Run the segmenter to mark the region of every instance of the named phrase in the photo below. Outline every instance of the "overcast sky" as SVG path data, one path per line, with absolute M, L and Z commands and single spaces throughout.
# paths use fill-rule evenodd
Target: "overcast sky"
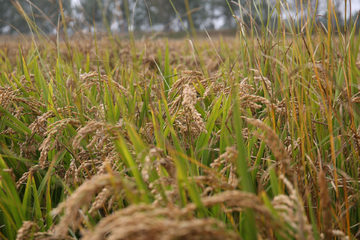
M 349 0 L 347 1 L 348 3 L 348 13 L 349 13 L 350 13 L 350 3 L 351 5 L 351 12 L 352 15 L 357 13 L 358 11 L 359 13 L 360 7 L 360 0 L 351 0 L 349 1 Z M 343 0 L 341 1 L 343 1 L 342 8 L 340 8 L 344 11 L 343 12 L 345 11 L 345 1 Z M 320 0 L 323 1 L 324 3 L 324 0 Z M 348 15 L 349 15 L 349 14 L 346 14 Z

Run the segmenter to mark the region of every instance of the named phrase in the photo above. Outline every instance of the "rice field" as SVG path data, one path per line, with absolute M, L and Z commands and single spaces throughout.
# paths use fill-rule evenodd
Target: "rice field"
M 70 37 L 64 34 L 48 37 L 36 32 L 19 43 L 6 41 L 0 47 L 0 239 L 88 239 L 92 240 L 137 239 L 284 239 L 357 239 L 360 235 L 359 166 L 360 144 L 360 97 L 359 93 L 360 73 L 359 39 L 352 25 L 345 32 L 337 33 L 338 26 L 329 24 L 327 28 L 312 21 L 299 30 L 295 24 L 278 19 L 279 28 L 259 29 L 255 26 L 243 26 L 239 18 L 239 29 L 234 37 L 191 37 L 175 40 L 152 36 L 135 40 L 96 34 Z

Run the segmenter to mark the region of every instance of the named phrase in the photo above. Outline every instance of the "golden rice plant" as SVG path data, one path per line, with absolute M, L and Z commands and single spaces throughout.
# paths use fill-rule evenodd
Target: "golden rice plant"
M 278 14 L 285 5 L 278 1 L 275 10 L 270 13 L 279 25 L 277 29 L 272 26 L 244 26 L 238 16 L 239 30 L 234 38 L 203 38 L 188 40 L 167 40 L 160 38 L 144 38 L 133 42 L 117 37 L 102 36 L 101 41 L 95 35 L 87 40 L 77 38 L 55 43 L 40 34 L 31 43 L 3 45 L 0 51 L 0 239 L 7 239 L 287 239 L 357 239 L 360 233 L 359 168 L 360 141 L 359 112 L 359 43 L 353 22 L 346 33 L 334 33 L 331 23 L 324 29 L 321 23 L 311 20 L 298 32 L 293 21 Z M 31 26 L 37 27 L 28 19 Z

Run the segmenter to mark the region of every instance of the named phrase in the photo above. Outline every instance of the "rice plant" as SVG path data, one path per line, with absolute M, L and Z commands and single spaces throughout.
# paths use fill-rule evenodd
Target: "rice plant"
M 55 41 L 49 41 L 31 20 L 27 19 L 35 34 L 29 42 L 4 44 L 0 50 L 0 237 L 4 239 L 271 239 L 357 239 L 360 232 L 359 171 L 360 137 L 359 118 L 360 41 L 355 32 L 356 19 L 345 33 L 330 21 L 332 10 L 330 3 L 328 27 L 310 19 L 299 31 L 292 18 L 283 18 L 279 11 L 286 6 L 278 0 L 270 25 L 245 26 L 237 15 L 233 18 L 240 25 L 235 37 L 198 37 L 194 39 L 175 40 L 151 37 L 138 40 L 108 36 L 64 37 L 59 33 Z

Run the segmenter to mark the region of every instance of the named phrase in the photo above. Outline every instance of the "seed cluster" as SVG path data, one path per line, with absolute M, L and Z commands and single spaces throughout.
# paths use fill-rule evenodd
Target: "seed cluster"
M 347 74 L 347 67 L 332 63 L 327 59 L 315 61 L 307 56 L 290 56 L 299 50 L 286 41 L 283 48 L 266 49 L 285 58 L 274 61 L 262 53 L 267 45 L 258 43 L 243 48 L 243 57 L 233 55 L 243 40 L 231 39 L 226 43 L 220 40 L 213 43 L 216 49 L 204 45 L 196 55 L 193 48 L 175 40 L 169 44 L 147 40 L 135 42 L 133 51 L 123 45 L 111 45 L 111 40 L 103 39 L 98 44 L 99 54 L 94 54 L 94 43 L 86 45 L 74 41 L 69 43 L 73 56 L 62 45 L 57 49 L 47 45 L 48 56 L 29 46 L 27 52 L 37 54 L 25 56 L 27 66 L 16 65 L 16 59 L 8 59 L 15 66 L 11 69 L 0 59 L 0 97 L 0 184 L 2 188 L 0 197 L 1 217 L 12 216 L 6 223 L 16 225 L 17 239 L 71 239 L 75 236 L 93 240 L 118 239 L 239 239 L 250 231 L 254 231 L 258 239 L 340 239 L 350 239 L 349 233 L 356 234 L 358 217 L 356 209 L 359 199 L 358 185 L 360 142 L 357 109 L 359 101 L 359 86 L 346 82 L 336 83 L 331 80 L 329 71 L 335 71 L 339 77 Z M 13 206 L 5 198 L 17 194 L 21 213 L 9 213 Z M 162 53 L 166 53 L 166 60 L 162 61 Z M 228 53 L 217 53 L 224 48 Z

